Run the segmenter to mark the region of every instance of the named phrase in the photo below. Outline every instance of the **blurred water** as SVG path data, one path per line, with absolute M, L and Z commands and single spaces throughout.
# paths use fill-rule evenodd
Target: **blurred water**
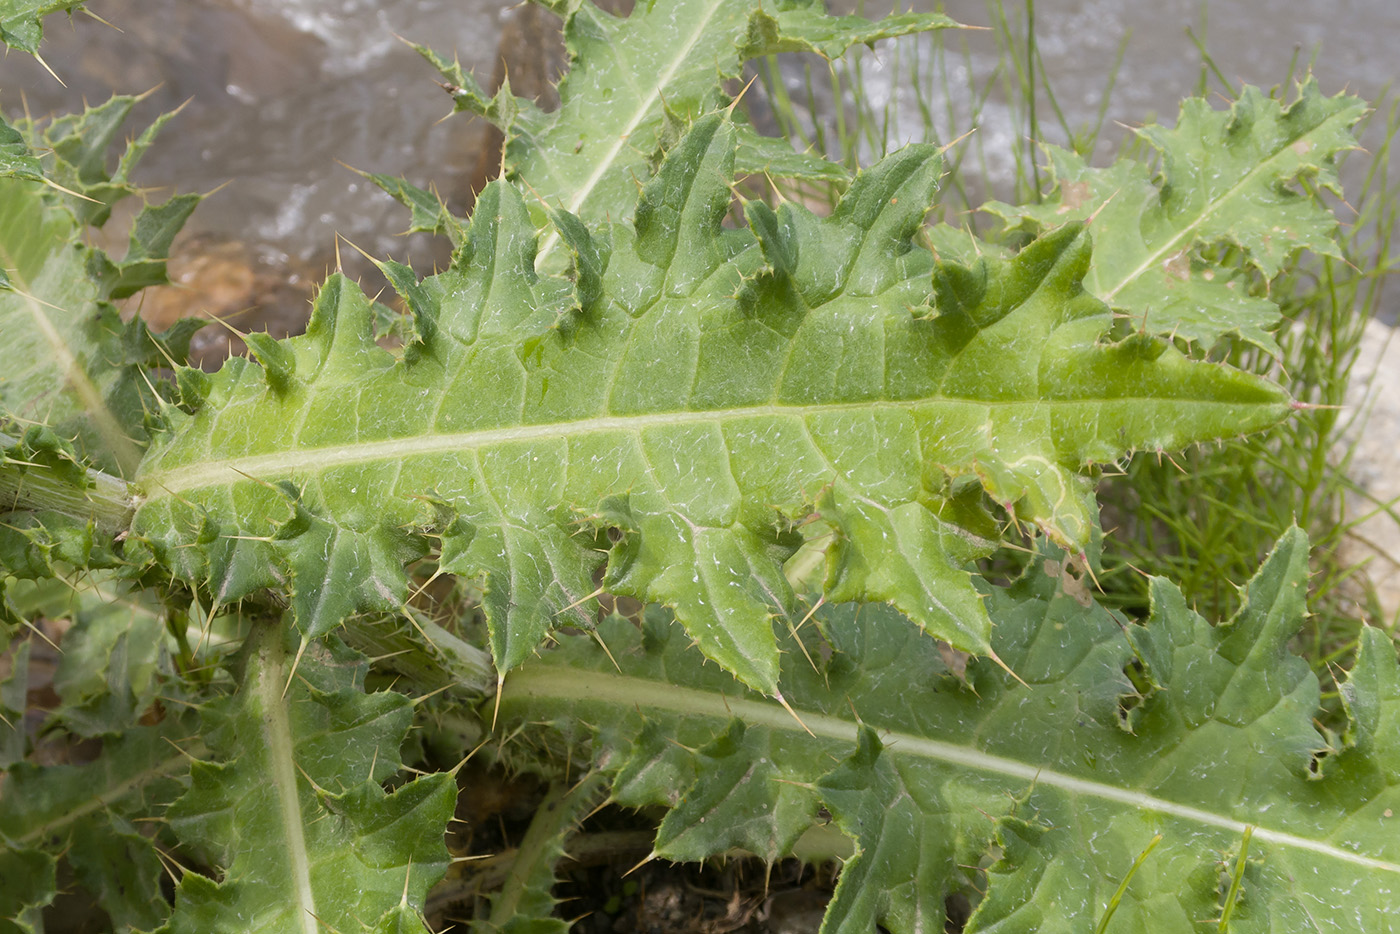
M 1293 0 L 1238 0 L 1208 4 L 1195 0 L 1043 0 L 1035 5 L 1035 35 L 1054 99 L 1043 92 L 1037 96 L 1042 135 L 1063 145 L 1067 140 L 1054 109 L 1057 105 L 1072 133 L 1097 124 L 1101 105 L 1105 116 L 1100 153 L 1115 151 L 1127 135 L 1116 125 L 1135 126 L 1152 120 L 1174 124 L 1180 100 L 1197 92 L 1203 64 L 1199 40 L 1235 89 L 1243 82 L 1268 89 L 1312 70 L 1327 95 L 1346 89 L 1375 102 L 1400 76 L 1400 60 L 1392 52 L 1400 36 L 1400 0 L 1346 0 L 1323 4 Z M 946 139 L 978 127 L 993 183 L 1006 181 L 1012 172 L 1011 154 L 1025 134 L 1025 120 L 1012 114 L 1002 94 L 993 92 L 974 122 L 967 93 L 938 121 Z M 909 140 L 922 134 L 918 94 L 907 78 L 911 59 L 906 47 L 898 63 L 893 49 L 880 49 L 864 63 L 862 87 L 877 109 L 889 102 L 898 123 L 892 136 Z M 1006 62 L 991 34 L 961 34 L 949 42 L 966 48 L 954 55 L 949 81 L 954 90 L 983 88 Z M 942 5 L 951 17 L 966 24 L 993 25 L 985 0 L 947 0 Z M 1026 35 L 1026 5 L 1006 0 L 1006 21 L 1019 41 Z M 1121 50 L 1117 79 L 1105 105 L 1103 97 Z M 1218 93 L 1221 83 L 1213 76 L 1207 86 Z M 931 10 L 936 4 L 924 0 L 915 6 Z M 934 111 L 942 110 L 943 100 L 934 100 Z
M 68 86 L 64 88 L 27 56 L 11 54 L 0 65 L 0 101 L 11 114 L 24 102 L 33 113 L 69 111 L 113 93 L 154 90 L 137 115 L 147 120 L 188 100 L 188 105 L 148 154 L 137 177 L 143 183 L 204 192 L 228 184 L 199 208 L 192 226 L 302 258 L 328 255 L 337 231 L 369 251 L 403 256 L 407 245 L 393 234 L 406 226 L 406 217 L 393 201 L 344 166 L 406 175 L 425 185 L 433 181 L 449 193 L 464 182 L 484 128 L 464 116 L 439 124 L 451 103 L 434 83 L 435 73 L 395 35 L 427 42 L 490 75 L 496 49 L 501 3 L 491 0 L 94 0 L 88 6 L 121 32 L 83 15 L 49 18 L 43 56 Z
M 91 10 L 122 29 L 121 33 L 87 16 L 50 18 L 44 56 L 69 86 L 64 89 L 27 56 L 11 54 L 0 65 L 0 104 L 13 113 L 24 103 L 37 113 L 73 109 L 112 93 L 155 89 L 143 107 L 147 119 L 188 99 L 189 105 L 148 157 L 139 178 L 146 183 L 202 191 L 230 183 L 198 211 L 194 225 L 295 257 L 326 256 L 336 231 L 369 250 L 402 258 L 409 246 L 391 234 L 405 225 L 404 212 L 337 162 L 405 177 L 461 200 L 482 144 L 481 126 L 463 117 L 437 122 L 450 109 L 429 68 L 395 34 L 456 54 L 485 81 L 494 69 L 502 0 L 90 0 Z M 1134 124 L 1152 115 L 1174 117 L 1178 99 L 1196 89 L 1200 58 L 1184 29 L 1202 21 L 1198 0 L 1040 0 L 1036 33 L 1060 103 L 1072 127 L 1091 121 L 1121 40 L 1132 33 L 1107 118 Z M 1396 76 L 1395 42 L 1400 39 L 1400 1 L 1348 0 L 1323 4 L 1293 0 L 1218 1 L 1210 10 L 1207 42 L 1228 76 L 1267 86 L 1281 81 L 1295 52 L 1323 48 L 1315 69 L 1328 92 L 1347 86 L 1372 98 Z M 867 60 L 865 90 L 878 106 L 883 95 L 912 127 L 919 122 L 912 88 L 880 78 L 893 53 L 884 47 Z M 968 49 L 960 79 L 978 86 L 999 59 L 992 32 L 963 33 Z M 988 154 L 1009 152 L 1021 133 L 1004 106 L 991 100 L 980 123 Z M 947 11 L 961 22 L 986 26 L 990 15 L 982 0 L 948 0 Z M 1007 14 L 1016 29 L 1023 28 L 1024 4 L 1007 0 Z M 994 178 L 1010 168 L 994 161 L 988 167 Z

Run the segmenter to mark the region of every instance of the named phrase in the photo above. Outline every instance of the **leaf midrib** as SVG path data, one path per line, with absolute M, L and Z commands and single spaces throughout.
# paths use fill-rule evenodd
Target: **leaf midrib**
M 637 432 L 653 427 L 667 427 L 754 418 L 804 418 L 846 412 L 868 412 L 882 408 L 903 409 L 932 404 L 951 407 L 966 406 L 989 409 L 1011 406 L 1049 407 L 1109 403 L 1167 401 L 1160 398 L 1119 396 L 1108 399 L 1085 399 L 983 400 L 931 397 L 896 402 L 887 400 L 785 406 L 777 404 L 704 410 L 659 412 L 618 416 L 603 416 L 559 422 L 527 424 L 452 433 L 421 434 L 402 438 L 285 450 L 276 452 L 206 460 L 166 470 L 145 471 L 136 481 L 150 501 L 195 489 L 227 483 L 242 478 L 277 477 L 302 471 L 319 472 L 327 468 L 463 451 L 489 445 L 547 440 L 609 432 Z M 1285 402 L 1238 402 L 1192 399 L 1173 399 L 1177 405 L 1222 406 L 1237 409 L 1248 406 L 1283 407 Z
M 539 666 L 512 671 L 505 680 L 501 699 L 507 703 L 523 694 L 531 698 L 576 702 L 580 699 L 617 705 L 621 710 L 643 708 L 713 718 L 723 722 L 738 718 L 748 725 L 799 734 L 804 733 L 856 746 L 860 725 L 828 715 L 798 708 L 791 714 L 777 703 L 732 696 L 606 672 L 588 671 L 562 666 Z M 888 754 L 922 758 L 1069 792 L 1206 825 L 1240 835 L 1252 827 L 1254 839 L 1310 852 L 1369 869 L 1400 875 L 1400 863 L 1370 857 L 1320 841 L 1113 785 L 1052 770 L 1039 763 L 1027 763 L 964 746 L 893 730 L 880 730 L 880 736 Z
M 1311 138 L 1332 122 L 1342 117 L 1344 112 L 1331 116 L 1307 132 L 1289 141 L 1252 169 L 1218 198 L 1208 203 L 1194 219 L 1156 249 L 1149 252 L 1139 265 L 1110 288 L 1100 293 L 1100 297 L 1111 304 L 1116 295 L 1176 250 L 1185 239 L 1188 245 L 1204 222 L 1222 206 L 1237 196 L 1241 191 L 1267 168 L 1273 165 L 1282 153 L 1303 140 Z
M 72 311 L 45 301 L 31 293 L 29 285 L 21 275 L 16 260 L 4 245 L 0 243 L 0 264 L 6 269 L 11 281 L 10 291 L 22 300 L 24 310 L 54 356 L 56 368 L 62 375 L 64 383 L 72 389 L 82 407 L 92 419 L 95 428 L 124 474 L 131 474 L 140 460 L 140 450 L 124 431 L 88 374 L 79 363 L 77 356 L 46 312 L 45 308 L 76 317 Z M 64 254 L 61 248 L 45 259 L 45 265 Z
M 282 631 L 278 625 L 263 626 L 259 651 L 262 663 L 253 686 L 260 712 L 261 726 L 272 785 L 281 821 L 290 876 L 289 883 L 294 891 L 298 926 L 307 934 L 321 934 L 310 876 L 310 860 L 304 833 L 300 791 L 294 758 L 295 747 L 288 715 L 288 701 L 286 697 L 286 655 L 281 641 Z
M 706 12 L 679 52 L 640 99 L 635 110 L 604 156 L 597 161 L 589 177 L 576 189 L 567 206 L 570 213 L 577 214 L 600 182 L 612 169 L 624 147 L 628 146 L 631 136 L 647 117 L 655 115 L 653 108 L 662 98 L 662 92 L 687 61 L 689 55 L 705 32 L 710 21 L 726 0 L 713 0 Z M 558 232 L 550 230 L 536 256 L 536 267 L 542 269 L 545 260 L 558 242 Z
M 150 767 L 130 776 L 99 792 L 84 802 L 45 822 L 33 826 L 17 837 L 17 842 L 25 846 L 34 845 L 60 829 L 73 825 L 93 814 L 111 809 L 114 804 L 148 783 L 188 767 L 190 761 L 202 758 L 208 751 L 201 740 L 191 739 L 186 746 L 176 746 L 178 752 L 155 762 Z

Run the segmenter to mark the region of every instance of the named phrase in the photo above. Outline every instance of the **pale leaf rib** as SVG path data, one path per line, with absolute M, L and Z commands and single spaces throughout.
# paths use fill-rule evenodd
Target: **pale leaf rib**
M 258 478 L 315 474 L 331 467 L 379 462 L 396 463 L 415 457 L 477 450 L 494 445 L 555 439 L 560 437 L 620 432 L 637 436 L 648 427 L 714 423 L 751 418 L 797 417 L 804 427 L 814 415 L 864 412 L 886 408 L 907 410 L 930 400 L 917 400 L 799 405 L 748 406 L 722 410 L 656 412 L 637 415 L 612 415 L 560 423 L 532 424 L 323 447 L 296 449 L 261 455 L 234 455 L 167 469 L 148 469 L 137 480 L 149 502 L 208 487 L 227 485 L 241 475 Z M 1024 401 L 970 400 L 947 398 L 935 401 L 949 408 L 999 409 L 1031 404 Z M 1032 403 L 1037 407 L 1083 407 L 1086 399 L 1041 400 Z M 1190 404 L 1202 407 L 1238 408 L 1238 403 L 1191 399 Z M 1151 397 L 1134 398 L 1117 396 L 1113 402 L 1159 401 Z
M 564 707 L 590 728 L 627 807 L 667 807 L 657 852 L 670 858 L 702 859 L 733 848 L 735 821 L 757 825 L 742 845 L 758 854 L 765 839 L 791 839 L 811 826 L 823 806 L 854 845 L 824 922 L 830 929 L 917 932 L 920 918 L 942 918 L 946 898 L 964 896 L 976 908 L 968 930 L 995 930 L 1031 920 L 1039 929 L 1079 930 L 1120 900 L 1118 924 L 1153 916 L 1162 930 L 1187 930 L 1219 905 L 1218 861 L 1250 833 L 1248 896 L 1255 918 L 1287 919 L 1312 910 L 1322 931 L 1389 930 L 1381 921 L 1400 917 L 1400 852 L 1393 826 L 1400 809 L 1400 777 L 1394 745 L 1339 741 L 1315 724 L 1321 696 L 1317 679 L 1288 647 L 1304 617 L 1307 541 L 1296 529 L 1286 534 L 1249 586 L 1262 625 L 1251 624 L 1248 610 L 1215 627 L 1194 614 L 1171 584 L 1154 580 L 1153 616 L 1137 624 L 1063 594 L 1058 573 L 1041 574 L 1040 561 L 1062 562 L 1063 553 L 1043 548 L 1025 575 L 1006 590 L 986 588 L 996 651 L 1026 683 L 981 659 L 958 671 L 904 619 L 883 607 L 824 606 L 804 652 L 784 633 L 782 694 L 795 717 L 775 699 L 758 696 L 704 665 L 678 627 L 649 610 L 641 628 L 615 617 L 601 624 L 620 671 L 588 640 L 567 636 L 556 651 L 506 677 L 501 716 L 535 723 Z M 1393 735 L 1400 713 L 1400 672 L 1389 637 L 1367 630 L 1365 653 L 1346 680 L 1369 729 Z M 1257 679 L 1250 699 L 1236 697 L 1229 674 L 1278 655 L 1288 679 Z M 757 763 L 763 778 L 726 790 L 723 807 L 713 807 L 714 771 L 741 775 Z M 1161 837 L 1151 863 L 1122 889 L 1123 868 L 1153 837 Z M 1264 712 L 1226 730 L 1210 713 L 1251 704 Z M 1309 748 L 1330 753 L 1323 768 L 1308 766 Z M 811 662 L 821 645 L 831 660 Z
M 271 768 L 271 778 L 277 800 L 281 827 L 295 900 L 294 915 L 304 934 L 320 934 L 315 895 L 311 883 L 310 861 L 303 829 L 304 818 L 301 811 L 299 780 L 295 765 L 296 746 L 292 736 L 284 692 L 287 674 L 280 632 L 269 627 L 260 649 L 262 664 L 258 671 L 256 684 L 257 704 L 263 710 L 262 731 Z
M 772 691 L 779 660 L 761 611 L 796 540 L 786 525 L 810 515 L 801 535 L 831 535 L 845 557 L 829 565 L 829 584 L 849 599 L 894 600 L 930 632 L 972 653 L 986 650 L 989 622 L 959 568 L 993 547 L 987 535 L 947 535 L 934 520 L 955 483 L 974 475 L 994 500 L 1081 549 L 1089 520 L 1066 496 L 1066 475 L 1144 447 L 1174 446 L 1267 426 L 1288 413 L 1287 393 L 1264 379 L 1214 364 L 1191 362 L 1163 343 L 1099 344 L 1112 319 L 1079 285 L 1091 249 L 1081 227 L 1067 224 L 1008 260 L 940 271 L 918 232 L 942 166 L 933 147 L 914 147 L 868 170 L 829 219 L 785 206 L 781 232 L 759 211 L 760 231 L 724 228 L 734 147 L 731 127 L 714 114 L 678 142 L 641 195 L 635 221 L 592 234 L 568 221 L 571 239 L 611 243 L 601 296 L 587 309 L 560 309 L 558 279 L 536 274 L 529 256 L 536 236 L 519 192 L 499 181 L 486 190 L 454 267 L 420 289 L 414 313 L 427 322 L 417 352 L 396 358 L 374 345 L 369 301 L 341 277 L 324 287 L 306 334 L 281 345 L 294 379 L 259 384 L 259 366 L 232 360 L 197 413 L 177 423 L 136 479 L 146 495 L 134 528 L 142 544 L 201 583 L 215 572 L 220 539 L 244 539 L 240 576 L 222 591 L 233 599 L 269 585 L 259 566 L 291 580 L 298 623 L 309 638 L 325 634 L 348 612 L 396 609 L 383 581 L 358 582 L 364 563 L 419 557 L 437 537 L 451 572 L 478 576 L 488 590 L 487 621 L 498 665 L 508 669 L 524 659 L 597 568 L 594 536 L 612 528 L 632 528 L 611 550 L 605 579 L 613 592 L 674 607 L 718 661 L 755 688 Z M 861 259 L 841 272 L 872 294 L 827 301 L 834 288 L 825 243 Z M 1055 339 L 1056 367 L 1013 366 L 1026 335 Z M 878 501 L 888 519 L 842 518 L 841 502 Z M 749 322 L 766 319 L 788 343 L 751 344 Z M 930 516 L 900 515 L 920 541 L 891 533 L 896 507 L 916 503 Z M 279 519 L 285 507 L 259 482 L 296 493 L 295 516 Z M 922 572 L 956 589 L 931 595 L 916 579 Z M 764 265 L 759 235 L 771 257 L 789 256 L 781 270 Z M 540 523 L 539 536 L 512 534 L 507 527 Z M 581 624 L 598 608 L 590 604 L 570 614 Z M 870 236 L 884 238 L 878 249 L 853 249 Z M 209 547 L 188 553 L 191 534 Z
M 1172 801 L 1142 792 L 1047 769 L 1042 765 L 989 754 L 978 749 L 891 730 L 881 730 L 880 738 L 891 754 L 929 760 L 1034 785 L 1042 785 L 1144 811 L 1171 816 L 1238 834 L 1253 826 L 1256 839 L 1302 850 L 1354 866 L 1400 875 L 1400 862 L 1367 856 L 1327 842 Z M 725 720 L 736 717 L 746 724 L 798 735 L 804 728 L 777 703 L 702 691 L 614 674 L 551 668 L 522 670 L 509 676 L 507 685 L 514 698 L 566 704 L 575 697 L 588 696 L 601 703 Z M 861 725 L 809 709 L 795 708 L 803 724 L 818 736 L 855 746 Z

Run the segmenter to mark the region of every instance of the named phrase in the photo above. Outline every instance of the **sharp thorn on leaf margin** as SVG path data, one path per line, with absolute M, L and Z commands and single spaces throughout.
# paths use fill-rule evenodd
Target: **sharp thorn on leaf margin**
M 1012 678 L 1024 687 L 1029 688 L 1030 686 L 1005 663 L 997 654 L 994 650 L 988 648 L 985 655 L 1006 672 Z
M 787 712 L 802 728 L 808 735 L 815 739 L 815 735 L 789 704 L 780 692 L 775 691 L 773 696 L 778 702 Z
M 308 640 L 303 636 L 282 693 L 282 699 L 285 699 L 304 652 L 308 644 Z

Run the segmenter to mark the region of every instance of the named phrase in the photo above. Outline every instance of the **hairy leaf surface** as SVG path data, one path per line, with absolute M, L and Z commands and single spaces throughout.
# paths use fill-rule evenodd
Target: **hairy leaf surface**
M 807 51 L 834 58 L 857 43 L 959 25 L 942 14 L 904 14 L 873 23 L 857 16 L 827 16 L 820 0 L 783 0 L 761 4 L 758 0 L 678 0 L 661 4 L 638 4 L 630 16 L 621 19 L 581 0 L 559 4 L 572 67 L 559 84 L 560 108 L 547 114 L 529 100 L 511 97 L 508 86 L 491 99 L 457 66 L 421 48 L 452 88 L 456 108 L 486 115 L 505 132 L 507 178 L 520 179 L 548 210 L 564 209 L 591 223 L 625 217 L 635 202 L 636 183 L 651 176 L 649 161 L 661 143 L 670 120 L 683 127 L 716 104 L 719 83 L 738 76 L 744 61 L 776 52 Z M 829 178 L 832 167 L 825 159 L 789 153 L 778 160 L 767 141 L 749 131 L 740 164 L 751 171 L 770 167 L 786 174 Z M 551 233 L 541 248 L 547 254 L 561 244 Z
M 1020 206 L 991 202 L 985 209 L 1033 232 L 1091 217 L 1094 230 L 1104 232 L 1085 283 L 1090 291 L 1152 333 L 1172 333 L 1208 348 L 1229 333 L 1277 355 L 1278 347 L 1270 332 L 1280 319 L 1276 304 L 1251 292 L 1243 266 L 1270 280 L 1301 250 L 1337 257 L 1335 216 L 1316 197 L 1322 189 L 1341 197 L 1336 155 L 1358 146 L 1349 129 L 1366 113 L 1363 101 L 1347 93 L 1325 98 L 1311 77 L 1287 106 L 1250 86 L 1227 111 L 1216 111 L 1200 97 L 1184 101 L 1175 129 L 1150 124 L 1137 131 L 1162 157 L 1161 173 L 1154 178 L 1142 163 L 1124 158 L 1107 168 L 1091 168 L 1077 154 L 1046 144 L 1055 189 L 1044 203 Z M 1244 262 L 1220 262 L 1216 247 L 1237 247 Z
M 200 200 L 198 195 L 176 195 L 161 205 L 146 205 L 135 219 L 126 256 L 118 263 L 84 243 L 85 226 L 105 224 L 113 203 L 136 192 L 127 175 L 170 115 L 165 116 L 128 144 L 115 175 L 105 168 L 107 152 L 137 98 L 116 96 L 104 104 L 53 121 L 42 133 L 29 124 L 23 127 L 36 139 L 31 146 L 15 128 L 4 127 L 21 137 L 14 145 L 31 154 L 27 161 L 11 162 L 0 176 L 0 326 L 7 338 L 0 346 L 0 412 L 25 424 L 39 422 L 72 439 L 80 454 L 102 468 L 127 476 L 134 472 L 145 435 L 146 412 L 155 406 L 141 371 L 184 358 L 190 336 L 201 322 L 186 321 L 157 338 L 138 320 L 123 322 L 112 302 L 165 280 L 165 259 L 174 236 Z M 40 148 L 52 151 L 40 177 L 33 174 L 33 152 Z
M 164 922 L 170 907 L 159 890 L 165 874 L 151 834 L 169 801 L 180 792 L 180 781 L 189 773 L 189 755 L 203 754 L 203 747 L 195 737 L 195 718 L 170 716 L 158 726 L 134 727 L 104 740 L 100 757 L 83 765 L 40 765 L 29 761 L 16 764 L 0 778 L 0 859 L 14 865 L 42 868 L 52 881 L 59 854 L 66 855 L 78 881 L 117 924 L 149 930 Z M 26 876 L 0 872 L 0 900 L 32 899 L 26 903 L 42 908 L 56 895 L 52 887 L 45 894 Z
M 554 219 L 573 256 L 570 278 L 535 274 L 535 234 L 520 196 L 504 182 L 487 187 L 451 270 L 421 282 L 394 263 L 383 267 L 412 310 L 415 337 L 398 357 L 373 343 L 368 300 L 340 276 L 323 288 L 304 338 L 249 340 L 259 364 L 231 360 L 146 460 L 139 481 L 146 495 L 132 529 L 159 561 L 228 604 L 261 587 L 286 586 L 302 632 L 319 637 L 358 609 L 394 609 L 406 590 L 402 564 L 438 543 L 441 569 L 481 580 L 495 661 L 503 672 L 527 659 L 553 623 L 592 625 L 595 572 L 607 551 L 606 589 L 671 606 L 705 653 L 755 688 L 773 690 L 779 662 L 769 619 L 794 603 L 781 566 L 803 539 L 793 525 L 817 516 L 804 534 L 827 536 L 829 599 L 891 601 L 928 630 L 968 651 L 986 652 L 989 622 L 964 565 L 991 547 L 996 527 L 978 499 L 978 487 L 1074 548 L 1088 540 L 1091 524 L 1086 465 L 1264 427 L 1288 413 L 1287 395 L 1273 383 L 1218 365 L 1192 363 L 1162 341 L 1099 342 L 1111 324 L 1108 309 L 1081 289 L 1090 240 L 1076 224 L 1049 234 L 1011 259 L 937 268 L 918 236 L 943 164 L 931 146 L 908 147 L 863 173 L 827 220 L 798 207 L 749 204 L 746 227 L 725 227 L 734 147 L 728 124 L 715 115 L 697 123 L 642 192 L 633 223 L 590 229 L 568 213 Z
M 219 882 L 192 870 L 181 878 L 167 932 L 306 932 L 363 930 L 389 915 L 421 907 L 427 887 L 441 877 L 449 859 L 441 835 L 454 809 L 456 786 L 450 774 L 439 773 L 413 781 L 386 795 L 380 785 L 399 769 L 399 749 L 409 725 L 411 703 L 393 693 L 364 694 L 360 684 L 364 669 L 354 659 L 317 658 L 320 648 L 308 650 L 293 674 L 295 643 L 287 643 L 283 627 L 267 623 L 256 631 L 239 695 L 211 703 L 205 713 L 205 738 L 214 758 L 192 764 L 190 790 L 170 807 L 167 817 L 176 834 L 223 874 Z
M 28 698 L 28 709 L 10 721 L 9 740 L 0 744 L 4 773 L 0 778 L 0 847 L 20 860 L 53 865 L 66 860 L 64 891 L 79 889 L 104 910 L 118 930 L 153 930 L 166 920 L 170 905 L 161 888 L 166 875 L 157 847 L 172 847 L 163 819 L 167 805 L 180 794 L 189 771 L 190 756 L 204 755 L 195 708 L 227 686 L 220 679 L 204 677 L 198 685 L 178 679 L 170 664 L 177 640 L 168 632 L 166 613 L 152 597 L 101 571 L 90 571 L 81 582 L 54 579 L 16 584 L 11 593 L 14 609 L 30 619 L 66 620 L 50 682 Z M 25 709 L 24 677 L 30 650 L 42 646 L 39 634 L 29 634 L 14 655 L 19 707 Z M 212 651 L 223 648 L 224 636 L 195 628 L 191 638 Z M 12 895 L 27 882 L 0 874 L 0 898 Z M 0 685 L 0 703 L 9 704 L 11 683 Z
M 1058 562 L 989 597 L 995 651 L 1027 682 L 1023 686 L 982 658 L 968 664 L 965 681 L 947 668 L 933 642 L 888 608 L 842 608 L 818 614 L 823 634 L 785 652 L 782 691 L 797 717 L 708 666 L 664 615 L 650 610 L 641 629 L 613 617 L 599 631 L 621 670 L 591 640 L 577 636 L 505 679 L 502 715 L 592 729 L 597 763 L 614 776 L 614 799 L 629 806 L 669 806 L 654 847 L 657 857 L 695 860 L 739 846 L 770 859 L 789 851 L 823 805 L 855 845 L 825 919 L 823 931 L 941 932 L 950 895 L 972 901 L 968 932 L 1213 932 L 1230 896 L 1222 881 L 1242 858 L 1243 888 L 1231 905 L 1231 931 L 1400 931 L 1400 677 L 1394 644 L 1379 630 L 1367 630 L 1345 690 L 1353 717 L 1348 740 L 1318 730 L 1319 683 L 1287 645 L 1303 621 L 1307 544 L 1296 529 L 1285 537 L 1247 588 L 1245 605 L 1233 620 L 1213 627 L 1190 610 L 1174 585 L 1155 580 L 1153 617 L 1143 625 L 1126 622 L 1061 591 Z

